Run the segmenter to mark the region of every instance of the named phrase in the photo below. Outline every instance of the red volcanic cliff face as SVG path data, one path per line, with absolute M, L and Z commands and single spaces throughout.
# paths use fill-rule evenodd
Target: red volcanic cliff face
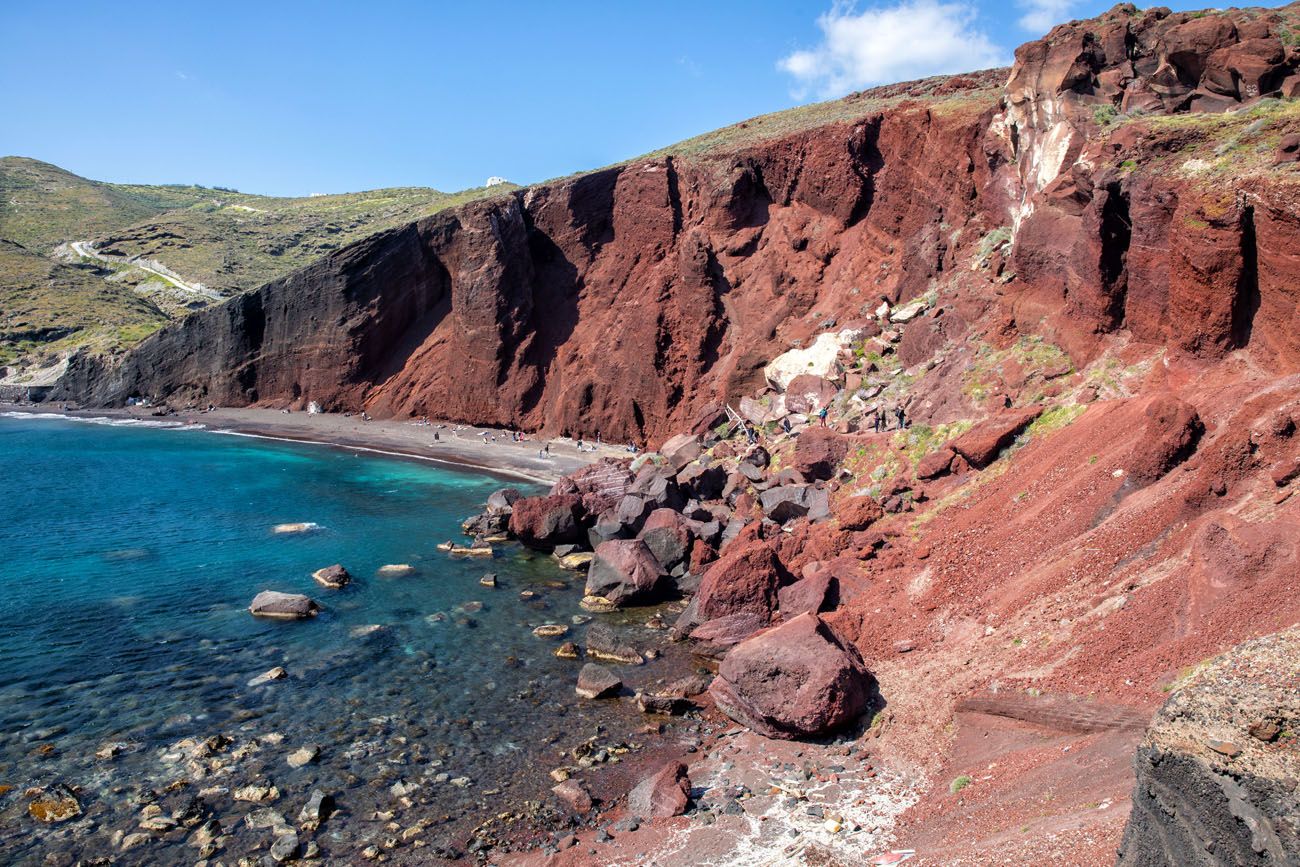
M 920 360 L 991 312 L 1059 342 L 1078 360 L 1099 352 L 1099 336 L 1119 332 L 1209 358 L 1249 344 L 1263 363 L 1287 366 L 1297 362 L 1295 252 L 1300 243 L 1293 184 L 1259 180 L 1229 188 L 1129 167 L 1132 156 L 1170 145 L 1168 134 L 1134 121 L 1110 132 L 1097 109 L 1178 112 L 1223 108 L 1298 87 L 1296 50 L 1279 37 L 1294 8 L 1199 17 L 1120 6 L 1096 21 L 1061 27 L 1021 49 L 1005 91 L 998 72 L 951 80 L 918 100 L 894 99 L 883 109 L 864 96 L 862 116 L 700 155 L 647 159 L 477 203 L 365 240 L 287 278 L 163 330 L 110 370 L 94 359 L 76 359 L 64 383 L 67 396 L 95 403 L 119 403 L 134 394 L 184 401 L 367 409 L 375 415 L 422 415 L 539 430 L 654 441 L 687 426 L 703 405 L 754 391 L 765 362 L 825 327 L 866 317 L 882 299 L 906 300 L 932 289 L 954 289 L 953 313 L 925 340 L 900 347 L 905 362 Z M 1005 224 L 1015 233 L 1013 246 L 996 252 L 992 279 L 963 277 L 988 233 Z
M 753 390 L 768 359 L 788 348 L 787 334 L 807 336 L 805 317 L 818 304 L 845 319 L 865 315 L 884 297 L 911 297 L 954 261 L 950 246 L 953 229 L 978 219 L 979 191 L 991 174 L 980 141 L 996 104 L 995 75 L 968 80 L 968 90 L 935 107 L 916 102 L 719 155 L 651 160 L 588 174 L 438 215 L 354 245 L 300 272 L 158 334 L 111 372 L 87 362 L 68 379 L 72 391 L 95 402 L 116 402 L 136 393 L 224 404 L 321 402 L 327 409 L 367 409 L 376 415 L 423 415 L 536 429 L 655 440 L 685 423 L 699 404 Z

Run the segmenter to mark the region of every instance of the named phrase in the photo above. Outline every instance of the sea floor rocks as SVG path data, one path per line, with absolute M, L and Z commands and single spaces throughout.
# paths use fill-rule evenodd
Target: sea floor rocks
M 305 619 L 315 616 L 320 610 L 319 604 L 305 595 L 286 593 L 268 590 L 258 593 L 250 603 L 249 612 L 255 616 L 276 619 Z
M 28 814 L 37 821 L 48 824 L 60 823 L 82 816 L 82 808 L 78 798 L 68 786 L 58 784 L 36 795 L 28 804 Z
M 785 738 L 813 737 L 828 732 L 851 722 L 867 710 L 876 684 L 853 645 L 840 639 L 820 617 L 810 612 L 757 634 L 734 647 L 723 660 L 709 691 L 720 710 L 736 721 L 768 737 Z

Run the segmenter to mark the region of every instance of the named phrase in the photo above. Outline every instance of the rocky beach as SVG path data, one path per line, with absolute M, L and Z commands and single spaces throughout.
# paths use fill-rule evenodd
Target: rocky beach
M 0 386 L 28 402 L 0 413 L 8 581 L 0 610 L 0 854 L 31 865 L 183 862 L 212 867 L 313 863 L 476 863 L 522 867 L 855 865 L 1292 865 L 1300 861 L 1300 2 L 1274 8 L 1185 11 L 1120 4 L 1020 45 L 1011 66 L 893 83 L 746 120 L 606 168 L 474 196 L 335 248 L 254 288 L 108 345 L 49 350 Z

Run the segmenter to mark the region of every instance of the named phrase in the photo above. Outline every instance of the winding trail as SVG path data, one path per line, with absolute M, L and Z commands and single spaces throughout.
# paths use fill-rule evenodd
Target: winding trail
M 216 291 L 198 284 L 191 284 L 168 270 L 163 270 L 150 264 L 142 258 L 112 257 L 106 256 L 95 250 L 90 241 L 74 241 L 69 244 L 74 253 L 80 256 L 110 264 L 127 264 L 141 269 L 163 280 L 181 291 L 198 296 L 211 301 L 223 301 L 223 296 Z

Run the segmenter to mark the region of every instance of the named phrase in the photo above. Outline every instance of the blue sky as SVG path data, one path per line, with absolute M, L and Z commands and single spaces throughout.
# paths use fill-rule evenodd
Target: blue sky
M 33 156 L 96 179 L 147 183 L 190 182 L 286 196 L 417 184 L 451 190 L 478 185 L 493 174 L 525 184 L 607 164 L 752 116 L 879 83 L 1008 63 L 1015 45 L 1041 34 L 1051 22 L 1096 14 L 1113 4 L 1080 0 L 893 0 L 849 6 L 824 2 L 511 2 L 450 4 L 376 0 L 363 4 L 279 2 L 54 3 L 0 2 L 0 104 L 0 153 Z

